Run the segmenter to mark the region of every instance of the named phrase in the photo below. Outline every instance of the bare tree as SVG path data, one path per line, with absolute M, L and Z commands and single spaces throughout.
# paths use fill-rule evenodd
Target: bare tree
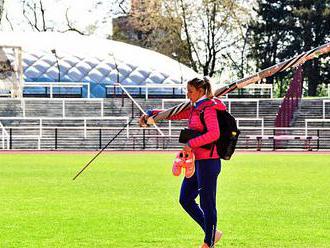
M 221 73 L 223 67 L 220 62 L 223 54 L 226 54 L 229 48 L 236 44 L 242 38 L 239 31 L 242 24 L 242 20 L 247 17 L 247 11 L 244 7 L 240 5 L 240 1 L 236 0 L 206 0 L 195 2 L 187 0 L 164 0 L 166 3 L 165 14 L 174 17 L 178 17 L 182 20 L 183 41 L 186 45 L 191 66 L 196 72 L 200 72 L 205 75 L 212 76 L 216 73 Z
M 0 0 L 0 23 L 1 25 L 2 16 L 4 12 L 4 0 Z
M 149 0 L 145 1 L 133 1 L 128 13 L 126 9 L 122 10 L 118 17 L 113 20 L 113 39 L 118 40 L 154 50 L 171 57 L 180 58 L 180 62 L 189 63 L 185 58 L 184 52 L 187 50 L 182 47 L 183 43 L 181 39 L 181 27 L 182 27 L 180 18 L 173 18 L 170 16 L 165 16 L 163 13 L 162 0 Z
M 44 7 L 42 0 L 37 1 L 31 0 L 23 0 L 23 15 L 31 27 L 34 31 L 44 32 L 49 30 L 53 30 L 53 28 L 47 26 L 46 23 L 46 15 L 45 17 L 46 10 Z
M 65 14 L 66 26 L 64 29 L 60 26 L 56 26 L 55 20 L 50 20 L 47 16 L 47 10 L 42 0 L 23 0 L 22 3 L 23 4 L 22 11 L 24 17 L 27 22 L 32 29 L 39 32 L 54 31 L 64 32 L 73 31 L 83 35 L 87 34 L 80 30 L 74 25 L 74 21 L 71 20 L 69 16 L 69 8 L 67 8 Z M 10 22 L 8 17 L 9 24 Z
M 226 52 L 222 54 L 222 56 L 227 62 L 228 66 L 230 66 L 235 73 L 236 75 L 237 73 L 238 78 L 244 78 L 247 73 L 251 73 L 251 66 L 248 61 L 248 53 L 249 49 L 248 42 L 250 30 L 248 26 L 244 25 L 241 28 L 239 40 L 232 48 L 230 51 L 226 51 Z
M 70 20 L 69 18 L 68 11 L 69 13 L 69 8 L 67 8 L 66 11 L 65 15 L 67 27 L 69 27 L 63 32 L 73 31 L 78 33 L 82 35 L 85 35 L 85 33 L 79 30 L 75 27 L 74 26 Z

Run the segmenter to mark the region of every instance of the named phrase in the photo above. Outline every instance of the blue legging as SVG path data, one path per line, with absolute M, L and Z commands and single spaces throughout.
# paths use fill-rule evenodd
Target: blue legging
M 220 159 L 207 159 L 205 160 L 196 160 L 195 163 L 196 170 L 194 175 L 190 178 L 184 178 L 181 188 L 180 197 L 180 203 L 185 210 L 201 227 L 204 231 L 205 235 L 204 242 L 208 244 L 211 248 L 214 243 L 214 236 L 216 231 L 217 221 L 216 199 L 217 179 L 219 174 L 221 170 L 221 164 Z M 200 205 L 197 204 L 195 200 L 199 194 L 200 196 Z

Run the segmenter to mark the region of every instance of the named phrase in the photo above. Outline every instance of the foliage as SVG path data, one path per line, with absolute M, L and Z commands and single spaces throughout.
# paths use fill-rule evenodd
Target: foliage
M 274 0 L 257 0 L 258 6 L 256 9 L 257 17 L 250 23 L 251 35 L 251 45 L 252 49 L 250 55 L 256 61 L 258 69 L 263 69 L 284 60 L 324 44 L 330 39 L 330 27 L 329 23 L 330 17 L 330 0 L 317 0 L 319 1 L 299 0 L 284 1 Z M 330 64 L 327 62 L 323 63 L 321 59 L 315 59 L 304 64 L 304 77 L 307 82 L 308 88 L 308 95 L 316 95 L 318 85 L 324 83 L 328 84 L 330 80 L 329 73 Z M 278 84 L 279 94 L 283 95 L 287 83 L 292 76 L 292 71 L 283 73 L 267 79 L 268 83 L 274 83 Z
M 118 17 L 113 20 L 113 32 L 112 39 L 121 41 L 154 50 L 171 57 L 177 59 L 182 63 L 189 64 L 190 62 L 187 54 L 186 43 L 181 38 L 181 29 L 182 25 L 181 20 L 177 17 L 169 16 L 165 16 L 162 10 L 162 1 L 155 0 L 157 1 L 145 1 L 136 6 L 133 5 L 128 14 Z
M 194 2 L 187 0 L 173 1 L 175 0 L 164 0 L 167 6 L 166 13 L 169 16 L 176 16 L 181 19 L 183 26 L 182 35 L 183 39 L 187 44 L 188 54 L 191 66 L 195 71 L 200 72 L 204 75 L 212 76 L 216 73 L 220 73 L 224 68 L 221 63 L 222 55 L 227 53 L 229 48 L 240 41 L 242 37 L 240 29 L 244 19 L 247 18 L 247 11 L 239 1 L 231 0 L 222 1 L 218 0 L 206 0 Z
M 222 55 L 229 55 L 230 47 L 241 42 L 244 31 L 242 25 L 248 16 L 247 11 L 238 0 L 228 0 L 224 1 L 216 0 L 206 0 L 194 2 L 189 0 L 157 0 L 155 1 L 144 1 L 145 6 L 141 6 L 140 11 L 133 11 L 127 18 L 127 25 L 131 30 L 135 30 L 137 38 L 127 36 L 126 40 L 155 50 L 164 54 L 179 58 L 179 61 L 191 66 L 195 71 L 212 77 L 215 73 L 221 73 L 225 65 L 220 61 L 225 57 Z M 114 38 L 121 39 L 125 37 L 122 33 L 122 29 L 115 29 Z

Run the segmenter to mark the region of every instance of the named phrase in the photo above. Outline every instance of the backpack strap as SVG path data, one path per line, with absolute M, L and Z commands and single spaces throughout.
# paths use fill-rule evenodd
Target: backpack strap
M 200 112 L 199 116 L 202 124 L 203 126 L 203 132 L 204 134 L 207 130 L 207 129 L 204 117 L 204 111 L 207 107 L 211 107 L 215 105 L 209 105 L 211 106 L 207 106 L 201 109 Z M 212 144 L 210 153 L 210 157 L 214 156 L 213 155 L 214 147 L 216 146 L 216 142 L 215 140 Z

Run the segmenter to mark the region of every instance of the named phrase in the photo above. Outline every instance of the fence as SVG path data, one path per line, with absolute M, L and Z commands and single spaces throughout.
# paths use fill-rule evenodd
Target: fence
M 87 100 L 82 99 L 82 100 L 74 98 L 59 98 L 57 99 L 53 99 L 50 101 L 58 101 L 62 103 L 62 117 L 65 118 L 66 116 L 66 102 L 80 101 L 84 102 Z M 21 101 L 22 111 L 23 117 L 26 117 L 26 101 L 38 101 L 49 100 L 49 98 L 22 98 Z M 103 117 L 104 115 L 104 99 L 102 98 L 90 98 L 86 101 L 95 102 L 100 102 L 100 116 Z
M 330 100 L 323 100 L 322 107 L 322 116 L 324 120 L 326 117 L 326 103 L 330 103 Z M 330 90 L 330 86 L 329 84 L 329 88 Z M 329 96 L 330 98 L 330 95 Z
M 90 98 L 90 83 L 78 82 L 25 82 L 23 85 L 23 93 L 24 93 L 24 89 L 28 88 L 32 88 L 29 93 L 24 94 L 26 96 L 35 96 L 39 95 L 44 96 L 48 96 L 48 94 L 50 98 L 54 98 L 54 89 L 59 88 L 68 88 L 66 89 L 73 88 L 79 88 L 81 97 L 82 97 L 82 91 L 85 86 L 86 88 L 87 94 L 87 98 Z M 40 94 L 40 90 L 36 90 L 41 88 L 45 89 Z M 35 93 L 30 93 L 34 91 L 33 90 L 34 88 Z M 67 94 L 62 94 L 63 97 Z M 57 95 L 61 95 L 59 92 Z M 49 93 L 48 91 L 49 88 Z
M 256 118 L 259 118 L 260 108 L 260 99 L 250 99 L 252 98 L 247 99 L 223 98 L 220 100 L 224 103 L 227 103 L 227 110 L 230 114 L 231 113 L 232 107 L 232 103 L 235 102 L 247 103 L 252 102 L 256 103 Z M 162 109 L 165 109 L 165 104 L 168 103 L 179 103 L 187 101 L 186 99 L 162 99 Z
M 141 107 L 134 99 L 126 89 L 120 84 L 115 84 L 116 88 L 117 86 L 121 88 L 124 93 L 125 91 L 125 93 L 130 99 L 135 106 L 139 108 L 138 109 L 142 112 L 140 113 L 146 114 L 144 110 Z M 153 126 L 160 134 L 160 135 L 164 136 L 163 132 L 160 130 L 156 124 L 153 124 Z
M 7 149 L 9 149 L 9 144 L 10 140 L 8 132 L 6 130 L 0 120 L 1 135 L 2 133 L 1 138 L 2 136 L 2 149 L 6 149 L 5 144 L 7 144 Z
M 122 87 L 126 89 L 133 97 L 149 99 L 150 98 L 186 98 L 186 84 L 161 84 L 157 85 L 153 84 L 137 85 L 125 85 L 115 84 L 113 85 L 106 85 L 106 97 L 123 97 L 122 92 L 118 91 L 117 88 Z M 244 89 L 240 89 L 239 91 L 231 93 L 225 97 L 229 98 L 230 95 L 234 97 L 236 96 L 245 97 L 250 96 L 248 97 L 267 98 L 273 98 L 273 92 L 272 85 L 266 84 L 254 84 L 246 86 Z M 218 88 L 225 86 L 224 84 L 218 84 L 217 87 Z
M 171 97 L 186 98 L 186 89 L 185 91 L 186 86 L 182 84 L 161 84 L 157 85 L 153 84 L 137 85 L 122 85 L 118 83 L 112 85 L 106 85 L 106 97 L 124 97 L 123 92 L 124 94 L 123 88 L 132 96 L 138 98 L 143 98 L 147 99 L 152 98 L 162 98 Z
M 312 129 L 308 127 L 308 124 L 311 123 L 330 123 L 330 119 L 305 119 L 305 133 L 306 137 L 308 135 L 308 131 Z M 314 128 L 315 130 L 315 127 Z
M 125 116 L 123 117 L 104 117 L 100 118 L 92 117 L 83 117 L 85 118 L 73 117 L 61 118 L 51 117 L 47 118 L 47 117 L 40 118 L 36 117 L 30 117 L 26 118 L 22 117 L 0 117 L 0 121 L 4 122 L 5 121 L 38 121 L 38 124 L 33 126 L 32 125 L 22 126 L 18 126 L 8 125 L 4 126 L 2 123 L 0 127 L 4 130 L 22 129 L 25 130 L 34 130 L 38 129 L 39 130 L 38 137 L 42 137 L 43 135 L 43 130 L 46 129 L 55 129 L 55 128 L 59 129 L 63 128 L 64 129 L 82 129 L 84 132 L 84 138 L 88 137 L 87 136 L 87 121 L 91 121 L 92 120 L 96 121 L 117 120 L 124 120 L 126 125 L 127 124 L 129 123 L 129 117 Z M 68 126 L 52 126 L 50 125 L 44 126 L 44 121 L 82 121 L 82 125 Z M 129 125 L 127 125 L 126 131 L 127 138 L 129 138 Z M 8 138 L 8 131 L 6 134 Z M 12 135 L 10 131 L 10 136 Z M 23 136 L 25 135 L 21 135 L 19 136 Z M 32 136 L 36 136 L 38 135 L 34 135 Z
M 2 140 L 6 139 L 6 145 L 3 141 L 2 149 L 27 149 L 31 150 L 38 149 L 48 150 L 61 149 L 97 150 L 102 148 L 121 127 L 71 127 L 49 126 L 42 129 L 49 134 L 45 136 L 35 135 L 14 135 L 15 128 L 9 128 L 9 136 L 1 136 Z M 276 135 L 275 132 L 280 130 L 280 128 L 271 128 L 265 127 L 263 131 L 258 127 L 240 127 L 241 133 L 237 147 L 239 149 L 255 149 L 259 150 L 266 149 L 303 149 L 307 150 L 320 149 L 330 149 L 330 128 L 309 128 L 309 135 L 303 135 L 304 128 L 286 128 L 287 135 Z M 161 149 L 170 150 L 182 148 L 183 144 L 178 143 L 178 133 L 164 136 L 154 133 L 155 130 L 130 127 L 128 130 L 130 136 L 124 135 L 118 136 L 116 140 L 109 146 L 109 149 L 116 150 L 122 150 Z M 84 131 L 85 128 L 88 134 L 85 138 L 77 134 L 78 129 Z M 71 130 L 71 136 L 64 133 L 60 134 L 61 130 Z M 280 146 L 274 142 L 277 140 L 283 141 Z M 162 128 L 162 132 L 166 132 L 166 128 Z M 174 130 L 179 131 L 181 127 Z M 26 131 L 29 128 L 25 127 Z

